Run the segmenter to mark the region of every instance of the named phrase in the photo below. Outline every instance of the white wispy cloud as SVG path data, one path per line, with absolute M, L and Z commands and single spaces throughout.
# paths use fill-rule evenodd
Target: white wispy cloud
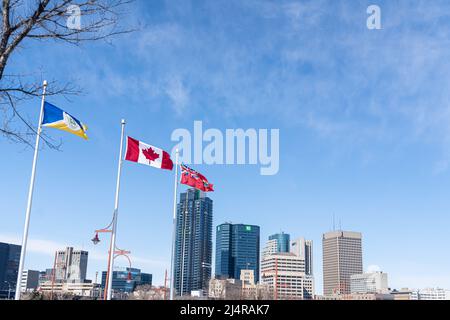
M 183 82 L 179 76 L 174 76 L 169 78 L 166 85 L 165 92 L 170 99 L 172 103 L 173 108 L 179 116 L 184 110 L 184 109 L 189 102 L 189 90 L 184 86 Z
M 444 2 L 417 1 L 413 7 L 410 3 L 381 1 L 383 30 L 368 31 L 365 25 L 367 14 L 365 5 L 342 1 L 278 1 L 252 0 L 222 2 L 204 5 L 204 27 L 185 17 L 195 17 L 195 5 L 166 2 L 161 15 L 167 18 L 146 24 L 135 36 L 124 39 L 113 47 L 119 60 L 125 59 L 135 61 L 132 65 L 138 68 L 133 72 L 116 68 L 113 61 L 103 61 L 96 57 L 83 57 L 86 68 L 75 68 L 75 73 L 85 80 L 91 97 L 103 99 L 105 94 L 114 97 L 128 97 L 135 105 L 156 108 L 170 107 L 175 116 L 188 109 L 202 108 L 203 114 L 218 115 L 225 120 L 232 121 L 237 118 L 258 116 L 265 117 L 288 127 L 305 127 L 318 133 L 325 139 L 338 139 L 364 153 L 364 145 L 369 145 L 374 139 L 395 146 L 412 143 L 426 143 L 441 149 L 440 157 L 435 161 L 433 171 L 437 173 L 447 170 L 450 162 L 450 94 L 447 89 L 450 85 L 450 65 L 448 58 L 450 51 L 450 32 L 445 23 L 450 15 L 448 10 L 441 9 Z M 140 13 L 132 19 L 142 20 Z

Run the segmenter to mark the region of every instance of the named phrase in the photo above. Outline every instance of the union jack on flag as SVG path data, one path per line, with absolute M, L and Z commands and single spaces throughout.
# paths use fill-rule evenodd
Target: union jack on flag
M 206 177 L 201 174 L 198 172 L 190 168 L 183 164 L 180 165 L 181 171 L 181 179 L 180 183 L 183 184 L 190 186 L 205 192 L 214 192 L 213 185 L 214 184 L 210 184 Z

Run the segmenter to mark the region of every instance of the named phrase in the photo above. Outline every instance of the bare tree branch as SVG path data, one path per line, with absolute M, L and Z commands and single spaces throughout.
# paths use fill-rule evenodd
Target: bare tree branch
M 78 46 L 85 42 L 107 40 L 112 37 L 134 31 L 133 29 L 125 28 L 119 25 L 119 19 L 125 7 L 134 0 L 14 0 L 1 0 L 0 62 L 0 111 L 2 111 L 0 127 L 0 134 L 16 142 L 31 145 L 30 140 L 36 133 L 29 121 L 23 117 L 19 110 L 18 105 L 23 101 L 41 96 L 42 88 L 41 81 L 37 81 L 35 77 L 20 75 L 6 74 L 5 71 L 11 56 L 17 49 L 32 40 L 44 40 L 48 39 L 65 42 Z M 70 82 L 60 86 L 54 81 L 49 83 L 47 94 L 49 96 L 61 95 L 67 98 L 72 95 L 77 95 L 82 92 Z M 43 138 L 47 146 L 58 149 L 59 145 L 50 140 Z

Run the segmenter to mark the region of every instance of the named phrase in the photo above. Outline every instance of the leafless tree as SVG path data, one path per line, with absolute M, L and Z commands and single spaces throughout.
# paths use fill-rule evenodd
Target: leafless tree
M 37 75 L 7 74 L 9 60 L 19 49 L 23 50 L 24 46 L 31 41 L 50 40 L 59 41 L 78 46 L 85 42 L 104 40 L 108 41 L 111 37 L 133 31 L 131 28 L 122 27 L 119 23 L 119 19 L 125 8 L 132 0 L 2 0 L 0 43 L 0 134 L 13 141 L 30 145 L 31 138 L 36 134 L 34 127 L 26 117 L 22 115 L 19 109 L 20 104 L 25 100 L 41 96 L 42 89 L 42 79 L 37 79 Z M 80 93 L 80 89 L 73 83 L 59 83 L 51 81 L 48 87 L 47 95 L 62 95 L 66 97 Z M 46 137 L 42 137 L 48 146 L 56 149 L 59 145 Z
M 168 288 L 162 287 L 156 287 L 149 285 L 141 285 L 136 287 L 135 291 L 131 294 L 130 295 L 128 299 L 131 300 L 164 300 L 164 297 L 168 297 L 169 296 L 169 292 Z

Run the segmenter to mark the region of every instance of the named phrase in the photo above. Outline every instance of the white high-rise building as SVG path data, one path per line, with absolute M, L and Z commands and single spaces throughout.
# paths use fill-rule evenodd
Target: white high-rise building
M 290 241 L 290 252 L 301 258 L 305 261 L 305 273 L 312 276 L 313 274 L 313 245 L 312 240 L 306 240 L 303 238 L 298 238 Z
M 312 299 L 314 296 L 314 281 L 312 267 L 312 241 L 299 238 L 290 242 L 289 248 L 290 252 L 280 252 L 278 249 L 278 243 L 276 239 L 270 239 L 267 244 L 263 252 L 263 257 L 261 263 L 261 283 L 269 286 L 273 293 L 273 299 Z
M 269 240 L 266 242 L 266 246 L 263 248 L 262 255 L 262 259 L 264 259 L 269 255 L 276 253 L 277 253 L 278 243 L 277 239 L 271 239 L 273 240 Z
M 351 294 L 369 293 L 386 294 L 389 292 L 388 283 L 388 274 L 378 271 L 374 272 L 369 272 L 369 273 L 350 275 L 350 284 Z
M 305 260 L 293 253 L 277 253 L 266 256 L 261 263 L 261 282 L 270 286 L 274 293 L 274 299 L 282 299 L 286 300 L 291 299 L 312 299 L 314 296 L 314 284 L 313 277 L 306 274 L 305 271 Z
M 57 251 L 56 255 L 55 276 L 55 280 L 60 282 L 81 283 L 85 282 L 86 278 L 88 257 L 88 252 L 80 250 L 75 250 L 71 247 L 68 247 L 64 250 Z

